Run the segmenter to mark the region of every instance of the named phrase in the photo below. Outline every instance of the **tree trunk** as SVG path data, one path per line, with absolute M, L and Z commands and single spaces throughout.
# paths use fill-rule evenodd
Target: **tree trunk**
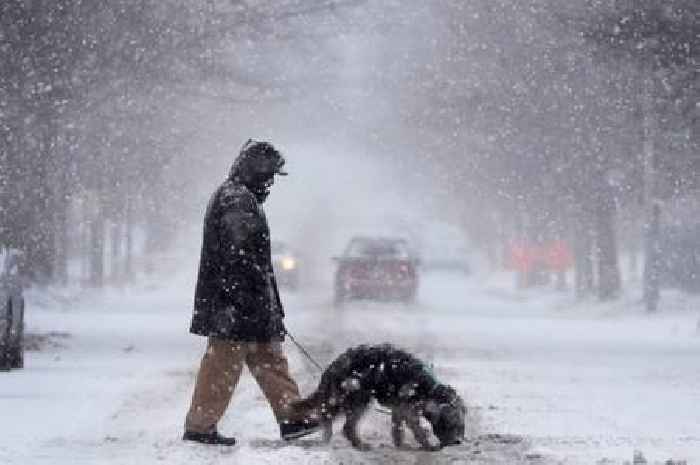
M 55 251 L 54 278 L 55 282 L 64 286 L 68 284 L 68 219 L 67 219 L 69 204 L 67 173 L 65 163 L 58 163 L 56 167 L 55 182 L 55 189 L 53 202 L 54 206 L 54 223 L 55 239 L 54 243 Z M 65 157 L 66 153 L 62 150 L 59 152 Z
M 629 249 L 628 271 L 635 281 L 639 279 L 639 251 L 640 247 L 638 238 L 635 234 L 628 240 L 630 241 L 628 245 Z
M 104 278 L 104 236 L 105 232 L 102 208 L 98 206 L 96 215 L 90 220 L 90 247 L 89 251 L 90 275 L 89 281 L 91 286 L 99 288 L 103 286 Z
M 124 275 L 127 282 L 131 279 L 133 270 L 132 260 L 133 252 L 133 220 L 132 201 L 130 195 L 126 195 L 126 200 L 125 237 Z
M 67 204 L 64 195 L 58 201 L 57 209 L 55 215 L 55 245 L 56 249 L 55 256 L 55 281 L 59 284 L 64 286 L 68 284 L 68 243 L 67 220 Z
M 644 299 L 647 312 L 653 312 L 657 310 L 660 297 L 661 248 L 660 247 L 660 222 L 661 210 L 659 204 L 654 204 L 651 210 L 651 218 L 646 231 L 644 281 Z
M 47 284 L 53 279 L 55 262 L 54 209 L 54 186 L 51 181 L 53 150 L 52 151 L 54 141 L 50 126 L 50 121 L 44 118 L 40 133 L 40 141 L 37 149 L 37 157 L 31 170 L 30 193 L 30 200 L 22 199 L 30 209 L 26 212 L 29 218 L 29 235 L 27 242 L 28 270 L 34 281 L 41 284 Z
M 81 217 L 78 223 L 80 243 L 90 245 L 90 230 L 89 225 L 91 221 L 87 214 L 86 200 L 83 198 L 83 207 L 80 212 Z M 80 279 L 81 285 L 85 285 L 89 283 L 90 277 L 90 258 L 89 247 L 85 249 L 80 249 L 77 251 L 80 264 Z
M 123 224 L 117 220 L 113 220 L 110 225 L 110 277 L 113 282 L 118 283 L 121 281 L 121 260 L 122 242 L 123 238 L 122 236 Z
M 645 261 L 643 291 L 645 304 L 647 311 L 652 312 L 657 310 L 660 296 L 660 218 L 661 212 L 657 196 L 656 176 L 657 164 L 654 142 L 656 126 L 653 101 L 653 80 L 651 71 L 648 67 L 645 74 L 642 100 L 643 120 L 643 139 L 644 197 L 644 204 L 647 221 L 645 228 Z
M 602 189 L 598 191 L 600 196 L 597 204 L 596 219 L 598 266 L 598 293 L 600 300 L 609 300 L 614 298 L 619 295 L 621 288 L 621 280 L 618 259 L 618 254 L 616 237 L 616 233 L 614 225 L 615 208 L 614 199 L 608 189 Z
M 594 287 L 593 246 L 593 234 L 590 215 L 587 208 L 581 208 L 575 213 L 574 226 L 574 234 L 573 241 L 575 285 L 576 294 L 578 298 L 583 298 L 592 294 Z

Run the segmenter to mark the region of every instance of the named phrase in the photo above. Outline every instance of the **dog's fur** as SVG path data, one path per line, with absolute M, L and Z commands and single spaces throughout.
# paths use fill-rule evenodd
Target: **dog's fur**
M 332 435 L 333 418 L 345 413 L 346 421 L 342 432 L 355 448 L 365 449 L 370 447 L 358 437 L 357 425 L 373 398 L 381 405 L 392 410 L 392 440 L 398 448 L 403 444 L 403 423 L 407 425 L 423 449 L 435 450 L 448 445 L 459 444 L 464 436 L 466 408 L 462 400 L 452 387 L 438 383 L 423 363 L 412 355 L 388 344 L 374 346 L 363 345 L 349 349 L 334 360 L 324 372 L 317 390 L 307 398 L 296 402 L 292 407 L 298 413 L 318 416 L 324 431 L 324 440 L 329 441 Z M 440 443 L 439 447 L 430 443 L 429 434 L 420 424 L 421 415 L 427 419 Z

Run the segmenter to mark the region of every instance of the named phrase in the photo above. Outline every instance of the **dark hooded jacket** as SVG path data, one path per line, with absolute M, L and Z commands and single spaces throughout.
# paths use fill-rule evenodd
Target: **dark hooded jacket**
M 283 310 L 272 266 L 269 228 L 263 209 L 252 192 L 233 174 L 216 190 L 209 201 L 204 222 L 203 242 L 195 294 L 194 311 L 190 331 L 196 335 L 211 336 L 232 341 L 267 342 L 284 339 Z

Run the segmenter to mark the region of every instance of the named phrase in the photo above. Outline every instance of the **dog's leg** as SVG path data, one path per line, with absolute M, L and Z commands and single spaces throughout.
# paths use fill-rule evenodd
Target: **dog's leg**
M 398 448 L 403 445 L 404 435 L 403 424 L 405 420 L 405 406 L 395 406 L 392 410 L 392 438 L 394 445 Z
M 411 409 L 408 413 L 406 420 L 408 426 L 411 430 L 416 440 L 423 449 L 432 451 L 439 450 L 441 447 L 432 445 L 429 440 L 429 432 L 425 428 L 420 425 L 420 415 L 419 411 L 415 409 Z
M 368 450 L 371 448 L 369 444 L 363 442 L 359 437 L 357 429 L 359 422 L 366 411 L 368 406 L 368 402 L 363 403 L 354 403 L 352 410 L 346 412 L 346 421 L 343 427 L 343 434 L 351 443 L 353 447 L 362 450 Z

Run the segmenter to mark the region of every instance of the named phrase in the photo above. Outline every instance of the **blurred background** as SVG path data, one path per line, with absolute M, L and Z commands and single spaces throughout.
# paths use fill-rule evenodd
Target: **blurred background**
M 366 0 L 116 0 L 104 3 L 75 0 L 5 0 L 0 10 L 0 244 L 22 251 L 24 273 L 34 285 L 62 284 L 97 287 L 128 284 L 142 274 L 196 266 L 203 214 L 209 195 L 224 178 L 239 149 L 249 137 L 272 141 L 285 155 L 290 176 L 277 182 L 267 206 L 273 236 L 303 256 L 307 283 L 325 277 L 331 260 L 356 233 L 405 237 L 426 266 L 433 255 L 464 254 L 477 271 L 511 269 L 517 286 L 553 285 L 602 299 L 616 298 L 625 283 L 641 280 L 648 310 L 656 309 L 659 289 L 665 282 L 691 289 L 700 287 L 700 237 L 697 233 L 699 152 L 699 3 L 694 0 L 527 0 L 370 1 Z

